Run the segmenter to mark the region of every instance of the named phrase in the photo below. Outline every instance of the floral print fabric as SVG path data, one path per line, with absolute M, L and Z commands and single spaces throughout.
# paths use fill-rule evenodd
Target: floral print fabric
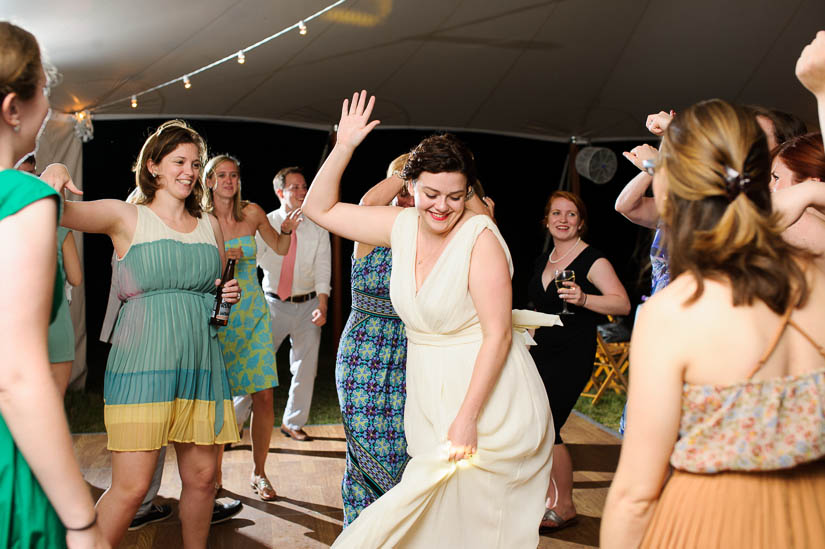
M 393 309 L 388 295 L 392 262 L 390 249 L 379 247 L 363 258 L 353 258 L 351 275 L 352 287 L 352 310 L 340 341 L 336 363 L 336 383 L 347 443 L 346 469 L 342 482 L 345 527 L 356 519 L 362 510 L 398 483 L 409 459 L 404 431 L 404 409 L 406 396 L 405 373 L 407 339 L 403 323 Z
M 678 469 L 698 473 L 714 473 L 722 471 L 764 471 L 790 468 L 802 463 L 814 461 L 825 456 L 825 368 L 803 375 L 756 381 L 749 380 L 732 386 L 723 387 L 684 384 L 683 390 L 680 437 L 671 456 L 671 464 Z

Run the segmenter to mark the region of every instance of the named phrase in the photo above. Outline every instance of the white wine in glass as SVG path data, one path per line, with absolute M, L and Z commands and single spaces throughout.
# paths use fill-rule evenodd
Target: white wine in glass
M 555 284 L 558 290 L 567 287 L 563 284 L 566 282 L 575 282 L 575 272 L 572 270 L 555 270 Z M 562 300 L 563 302 L 563 310 L 558 314 L 575 314 L 567 309 L 567 300 Z

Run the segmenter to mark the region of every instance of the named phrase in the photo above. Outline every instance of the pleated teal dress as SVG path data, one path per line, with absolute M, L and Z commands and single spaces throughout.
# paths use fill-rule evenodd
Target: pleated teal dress
M 215 296 L 214 280 L 220 276 L 220 259 L 212 227 L 205 213 L 199 220 L 196 229 L 189 233 L 182 233 L 169 228 L 148 206 L 138 206 L 138 219 L 132 243 L 124 257 L 118 260 L 113 275 L 118 277 L 119 298 L 125 302 L 120 311 L 114 333 L 104 381 L 105 419 L 109 449 L 115 451 L 137 451 L 157 449 L 171 441 L 207 445 L 239 441 L 239 437 L 224 363 L 215 327 L 208 323 Z

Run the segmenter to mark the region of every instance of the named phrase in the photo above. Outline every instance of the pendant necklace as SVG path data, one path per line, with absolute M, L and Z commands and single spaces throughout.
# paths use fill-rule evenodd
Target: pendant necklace
M 549 255 L 548 261 L 553 264 L 559 263 L 567 257 L 577 246 L 581 240 L 581 237 L 579 237 L 572 247 L 563 256 L 558 259 L 554 261 L 552 258 L 554 251 L 555 253 L 555 246 Z

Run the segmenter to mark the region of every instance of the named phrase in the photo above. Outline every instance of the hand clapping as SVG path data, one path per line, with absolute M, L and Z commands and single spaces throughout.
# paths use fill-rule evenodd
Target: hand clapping
M 295 231 L 303 219 L 302 214 L 301 216 L 302 210 L 301 208 L 296 208 L 287 215 L 284 220 L 281 224 L 280 228 L 281 232 L 291 233 L 291 232 Z

